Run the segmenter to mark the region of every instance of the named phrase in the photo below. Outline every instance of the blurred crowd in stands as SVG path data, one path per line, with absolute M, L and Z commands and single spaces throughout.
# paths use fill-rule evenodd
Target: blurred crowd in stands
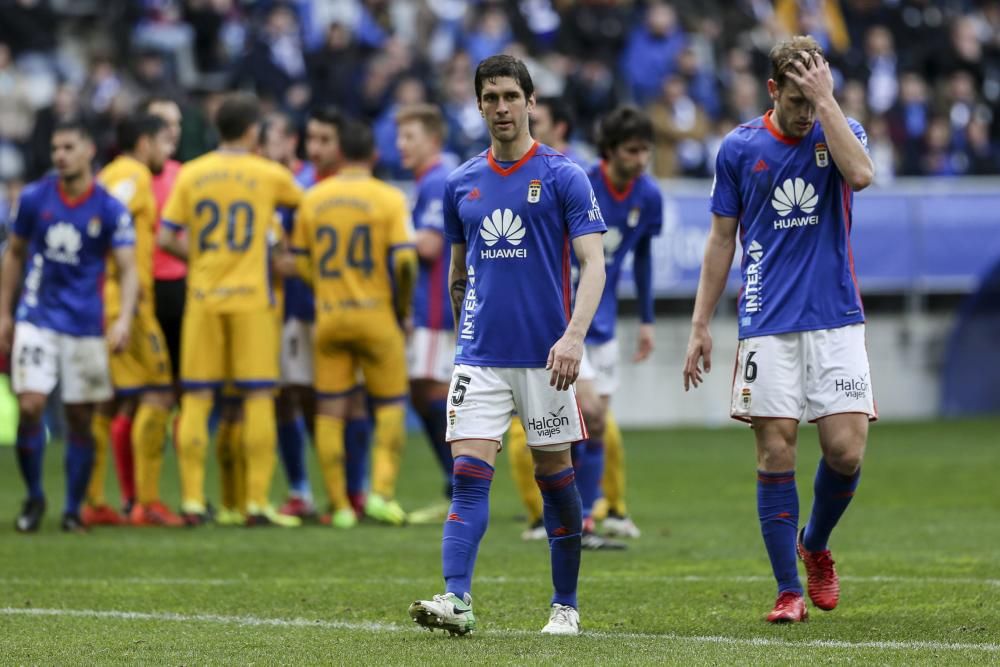
M 11 186 L 40 176 L 49 166 L 48 136 L 60 117 L 82 113 L 96 125 L 104 157 L 114 154 L 114 123 L 150 93 L 174 96 L 185 108 L 179 159 L 195 157 L 215 144 L 209 118 L 223 90 L 252 89 L 270 106 L 301 120 L 310 108 L 331 104 L 375 122 L 382 176 L 404 177 L 395 145 L 393 115 L 400 104 L 426 100 L 441 105 L 449 125 L 448 149 L 458 161 L 482 150 L 489 141 L 473 96 L 472 71 L 479 60 L 498 51 L 518 55 L 529 64 L 540 96 L 555 96 L 565 101 L 571 143 L 584 154 L 591 153 L 595 120 L 618 104 L 630 101 L 647 109 L 657 130 L 653 171 L 656 177 L 711 177 L 718 142 L 737 124 L 757 116 L 770 106 L 766 90 L 768 51 L 777 38 L 807 32 L 821 41 L 833 66 L 837 93 L 846 112 L 866 126 L 880 182 L 911 175 L 957 176 L 1000 173 L 1000 0 L 518 0 L 0 0 L 0 181 Z M 0 189 L 0 217 L 6 198 Z

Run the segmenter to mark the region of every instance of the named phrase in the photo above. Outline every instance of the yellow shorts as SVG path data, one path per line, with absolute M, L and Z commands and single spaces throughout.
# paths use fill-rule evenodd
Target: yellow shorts
M 116 393 L 124 395 L 134 394 L 149 390 L 168 390 L 172 388 L 171 364 L 164 335 L 158 322 L 152 313 L 141 309 L 133 320 L 127 349 L 120 353 L 110 355 L 110 373 Z
M 192 390 L 220 388 L 228 379 L 241 391 L 274 387 L 278 378 L 278 351 L 279 339 L 275 316 L 271 309 L 237 312 L 217 312 L 189 305 L 185 311 L 182 325 L 180 370 L 183 388 Z
M 318 318 L 314 342 L 315 388 L 319 398 L 332 398 L 348 395 L 358 384 L 358 370 L 363 374 L 366 391 L 374 400 L 391 401 L 404 399 L 408 392 L 408 382 L 404 336 L 393 316 L 366 315 L 347 318 L 338 317 Z

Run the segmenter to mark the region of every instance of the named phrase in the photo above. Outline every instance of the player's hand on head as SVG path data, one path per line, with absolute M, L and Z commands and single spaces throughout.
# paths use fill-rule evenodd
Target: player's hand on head
M 820 55 L 813 55 L 806 52 L 801 52 L 802 60 L 794 60 L 791 67 L 786 71 L 786 76 L 800 88 L 802 92 L 810 102 L 815 103 L 824 97 L 833 95 L 833 77 L 828 61 Z
M 564 335 L 550 350 L 546 366 L 546 370 L 551 370 L 550 386 L 554 386 L 557 390 L 562 391 L 569 389 L 577 378 L 583 353 L 583 340 L 574 336 Z
M 654 330 L 652 324 L 641 324 L 638 331 L 637 346 L 635 354 L 633 356 L 633 363 L 641 362 L 649 358 L 653 351 L 655 346 L 654 341 Z
M 710 372 L 711 364 L 712 339 L 707 327 L 696 327 L 692 329 L 687 350 L 683 372 L 685 392 L 692 388 L 697 388 L 704 380 L 702 375 Z M 698 366 L 701 360 L 701 367 Z

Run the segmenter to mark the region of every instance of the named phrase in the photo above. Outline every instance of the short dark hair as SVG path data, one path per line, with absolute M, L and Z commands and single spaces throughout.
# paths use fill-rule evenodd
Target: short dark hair
M 145 136 L 152 137 L 166 127 L 166 123 L 161 117 L 148 113 L 139 113 L 125 118 L 120 121 L 117 128 L 117 140 L 119 151 L 131 151 L 135 149 L 141 138 Z
M 220 105 L 216 114 L 215 123 L 222 141 L 232 141 L 240 139 L 260 118 L 260 109 L 257 98 L 247 93 L 235 93 L 226 96 Z
M 370 125 L 366 122 L 360 120 L 350 119 L 344 121 L 338 128 L 341 154 L 346 161 L 359 162 L 370 160 L 375 155 L 375 145 L 374 136 Z
M 333 106 L 327 106 L 318 108 L 312 110 L 309 115 L 309 120 L 315 121 L 322 124 L 333 126 L 339 130 L 345 121 L 345 117 L 337 107 Z
M 567 140 L 572 134 L 574 129 L 574 118 L 571 109 L 565 100 L 561 97 L 549 96 L 541 97 L 536 100 L 536 107 L 543 106 L 549 110 L 553 125 L 561 123 L 565 123 L 566 127 L 566 136 Z
M 262 138 L 270 128 L 277 124 L 283 125 L 283 134 L 287 137 L 296 136 L 298 132 L 295 122 L 291 116 L 287 113 L 282 111 L 274 111 L 267 114 L 264 118 L 261 129 Z
M 598 130 L 598 146 L 601 156 L 606 158 L 610 152 L 620 145 L 628 141 L 636 139 L 652 143 L 654 136 L 652 124 L 648 116 L 638 108 L 634 106 L 627 105 L 616 108 L 605 116 L 600 122 Z
M 480 99 L 483 87 L 485 81 L 493 81 L 498 78 L 505 77 L 514 79 L 522 90 L 526 99 L 531 97 L 534 93 L 534 85 L 526 66 L 521 60 L 509 55 L 503 54 L 488 57 L 479 63 L 476 69 L 474 82 L 476 98 Z
M 94 141 L 94 132 L 92 127 L 80 116 L 74 116 L 58 121 L 54 126 L 52 133 L 54 135 L 59 132 L 67 132 L 71 131 L 76 132 L 82 137 L 92 142 Z
M 779 89 L 783 88 L 787 78 L 785 74 L 794 68 L 795 61 L 805 63 L 801 54 L 805 52 L 810 58 L 824 58 L 824 52 L 821 45 L 810 35 L 797 35 L 778 43 L 771 49 L 769 56 L 771 67 L 771 78 L 775 81 Z

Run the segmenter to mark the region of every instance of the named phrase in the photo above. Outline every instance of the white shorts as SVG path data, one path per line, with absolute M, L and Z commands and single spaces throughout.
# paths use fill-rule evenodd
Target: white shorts
M 588 437 L 573 387 L 565 391 L 558 391 L 550 385 L 551 371 L 541 368 L 500 368 L 471 366 L 460 364 L 455 367 L 449 393 L 447 441 L 452 442 L 462 440 L 493 440 L 499 444 L 509 427 L 513 413 L 518 412 L 526 430 L 528 446 L 549 451 L 565 450 L 573 443 Z
M 280 360 L 281 384 L 287 386 L 313 386 L 313 324 L 294 318 L 286 321 L 283 326 Z
M 617 337 L 601 344 L 586 344 L 581 362 L 580 371 L 578 379 L 593 383 L 596 393 L 600 396 L 612 396 L 619 386 L 619 347 Z
M 113 391 L 110 377 L 109 354 L 106 340 L 100 336 L 81 337 L 64 334 L 23 321 L 16 323 L 14 337 L 11 362 L 12 387 L 15 393 L 36 393 L 48 395 L 60 384 L 62 402 L 69 404 L 102 402 L 112 399 Z
M 410 380 L 430 380 L 448 384 L 451 380 L 454 367 L 455 343 L 455 336 L 453 332 L 446 330 L 439 330 L 420 327 L 414 329 L 408 344 L 408 363 Z
M 845 327 L 748 338 L 739 342 L 731 402 L 731 416 L 747 422 L 752 417 L 779 417 L 800 420 L 804 417 L 811 422 L 828 415 L 854 412 L 867 414 L 873 420 L 877 418 L 865 340 L 865 324 L 853 324 Z

